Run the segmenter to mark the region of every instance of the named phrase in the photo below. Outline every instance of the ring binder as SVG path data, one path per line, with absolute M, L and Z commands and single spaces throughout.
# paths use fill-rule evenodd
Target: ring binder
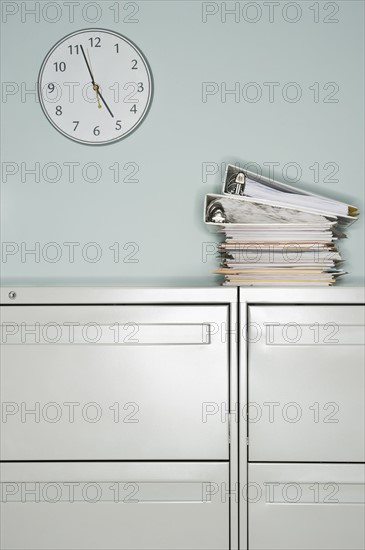
M 354 222 L 359 213 L 357 207 L 346 203 L 304 190 L 255 173 L 234 165 L 228 165 L 226 171 L 223 187 L 223 195 L 233 195 L 237 197 L 249 197 L 274 206 L 287 207 L 292 206 L 304 211 L 316 213 L 326 216 L 330 215 L 338 217 L 345 223 Z

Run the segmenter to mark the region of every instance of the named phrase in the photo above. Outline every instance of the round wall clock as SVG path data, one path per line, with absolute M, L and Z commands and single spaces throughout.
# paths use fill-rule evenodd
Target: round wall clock
M 124 36 L 112 31 L 101 29 L 85 29 L 68 35 L 55 44 L 45 58 L 41 67 L 38 82 L 38 94 L 43 111 L 53 126 L 66 137 L 83 144 L 100 145 L 112 143 L 126 137 L 138 127 L 145 117 L 151 104 L 153 85 L 151 72 L 147 60 L 137 46 Z

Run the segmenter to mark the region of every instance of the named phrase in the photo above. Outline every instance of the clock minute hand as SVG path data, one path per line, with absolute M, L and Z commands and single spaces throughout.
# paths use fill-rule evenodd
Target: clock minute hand
M 82 45 L 80 43 L 80 48 L 81 50 L 86 64 L 90 75 L 93 86 L 97 85 L 95 84 L 94 77 L 89 64 L 86 56 Z

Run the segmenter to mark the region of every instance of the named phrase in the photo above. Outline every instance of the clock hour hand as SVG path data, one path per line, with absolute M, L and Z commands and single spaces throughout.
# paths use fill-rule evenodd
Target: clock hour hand
M 96 93 L 96 95 L 98 106 L 99 110 L 102 106 L 100 102 L 99 90 L 99 86 L 96 84 L 93 85 L 93 89 Z
M 111 116 L 113 119 L 114 117 L 114 116 L 108 105 L 104 99 L 100 91 L 100 89 L 98 85 L 96 85 L 97 87 L 97 93 L 101 99 Z

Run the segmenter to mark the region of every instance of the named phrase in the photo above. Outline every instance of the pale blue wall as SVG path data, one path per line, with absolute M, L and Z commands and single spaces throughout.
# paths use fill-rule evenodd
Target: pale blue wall
M 31 95 L 22 103 L 20 93 L 3 99 L 2 110 L 3 163 L 16 162 L 20 171 L 2 184 L 2 238 L 4 242 L 25 243 L 30 248 L 38 241 L 41 247 L 52 241 L 59 243 L 63 252 L 63 259 L 53 264 L 41 258 L 38 264 L 30 255 L 23 262 L 19 253 L 2 262 L 3 282 L 13 284 L 131 284 L 164 284 L 168 282 L 212 282 L 211 269 L 218 263 L 214 257 L 202 262 L 202 242 L 216 242 L 216 236 L 208 233 L 202 221 L 203 195 L 221 189 L 220 173 L 203 177 L 203 163 L 209 163 L 210 170 L 224 161 L 257 162 L 268 172 L 268 162 L 280 163 L 275 175 L 284 182 L 283 167 L 289 162 L 300 166 L 302 187 L 354 203 L 364 210 L 363 135 L 364 104 L 363 42 L 364 5 L 362 1 L 326 2 L 283 2 L 275 8 L 274 21 L 270 21 L 269 7 L 260 2 L 209 2 L 208 10 L 217 11 L 202 22 L 203 3 L 196 1 L 150 1 L 120 2 L 121 19 L 126 18 L 136 4 L 139 9 L 134 22 L 114 22 L 111 7 L 116 2 L 98 2 L 103 17 L 94 24 L 85 21 L 80 6 L 75 5 L 75 22 L 69 23 L 67 7 L 63 1 L 58 1 L 60 20 L 50 24 L 42 14 L 40 23 L 34 23 L 34 16 L 21 14 L 21 2 L 2 2 L 2 8 L 20 9 L 2 25 L 2 79 L 20 86 L 34 87 L 41 63 L 49 48 L 63 36 L 75 30 L 93 26 L 113 29 L 124 34 L 138 44 L 149 60 L 155 80 L 155 94 L 151 111 L 140 129 L 125 140 L 111 146 L 95 148 L 78 145 L 66 139 L 53 129 Z M 349 238 L 341 247 L 349 272 L 346 283 L 362 283 L 364 274 L 364 234 L 363 218 L 349 230 Z M 20 178 L 21 162 L 28 168 L 38 161 L 43 169 L 48 162 L 57 162 L 63 171 L 60 181 L 52 183 L 42 180 L 38 183 L 29 175 L 23 183 Z M 69 241 L 82 243 L 97 242 L 104 252 L 98 263 L 87 263 L 77 248 L 74 264 L 69 262 L 63 243 Z M 138 183 L 113 183 L 110 167 L 114 162 L 139 164 Z M 138 263 L 115 263 L 109 246 L 118 241 L 122 246 L 130 241 L 139 244 Z M 232 95 L 223 103 L 219 92 L 202 101 L 202 82 L 215 82 L 220 92 L 224 81 L 228 89 L 237 83 L 243 93 L 237 103 Z M 97 184 L 84 181 L 80 169 L 89 162 L 98 162 L 104 176 Z M 75 183 L 69 182 L 65 162 L 79 161 Z M 284 87 L 293 81 L 303 96 L 296 102 L 284 101 L 283 93 L 293 97 L 294 87 Z M 246 95 L 255 92 L 254 87 L 244 88 L 251 81 L 263 95 L 257 102 L 249 102 Z M 332 170 L 326 163 L 338 164 L 337 182 L 323 182 Z M 332 81 L 338 89 L 331 104 L 323 100 L 334 88 L 322 88 Z M 224 3 L 228 9 L 239 4 L 240 12 L 224 19 Z M 274 101 L 269 101 L 269 82 L 276 82 Z M 313 167 L 317 163 L 320 168 L 319 183 L 315 183 Z M 320 98 L 314 102 L 313 84 L 318 82 Z M 52 19 L 56 13 L 50 5 L 44 16 Z M 298 15 L 298 22 L 288 22 Z M 90 8 L 89 17 L 96 13 Z

